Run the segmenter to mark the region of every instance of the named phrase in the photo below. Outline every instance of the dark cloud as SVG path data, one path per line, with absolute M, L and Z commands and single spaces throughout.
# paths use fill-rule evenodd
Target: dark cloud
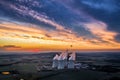
M 17 2 L 15 0 L 11 1 L 7 0 L 9 1 L 5 0 L 7 1 L 4 0 L 0 2 L 1 6 L 0 4 L 0 16 L 6 18 L 7 18 L 14 21 L 18 21 L 19 22 L 20 21 L 21 22 L 35 24 L 41 26 L 39 27 L 43 27 L 49 29 L 56 29 L 51 25 L 49 25 L 45 23 L 41 22 L 40 21 L 36 19 L 31 16 L 23 14 L 22 14 L 19 12 L 10 7 L 11 5 L 15 5 L 19 8 L 20 5 L 23 5 L 21 6 L 25 5 L 24 6 L 30 8 L 26 5 L 25 4 L 28 4 L 26 3 L 22 3 L 20 4 Z
M 48 34 L 45 34 L 46 37 L 52 37 Z
M 118 0 L 60 0 L 62 1 L 54 0 L 1 0 L 0 3 L 0 17 L 2 17 L 15 21 L 34 24 L 39 25 L 39 27 L 41 27 L 47 29 L 48 31 L 51 30 L 56 30 L 56 28 L 52 25 L 44 21 L 38 19 L 41 18 L 41 17 L 47 20 L 52 21 L 57 24 L 58 24 L 62 25 L 65 29 L 69 29 L 75 32 L 78 36 L 84 36 L 84 37 L 89 39 L 96 38 L 96 36 L 94 35 L 89 31 L 85 29 L 83 25 L 79 25 L 78 23 L 82 23 L 89 22 L 93 21 L 89 18 L 91 17 L 102 22 L 106 23 L 108 25 L 107 29 L 113 31 L 120 33 L 120 26 L 119 28 L 120 22 L 120 1 Z M 10 6 L 15 6 L 15 8 L 16 8 L 23 11 L 20 12 L 12 7 Z M 28 13 L 30 12 L 32 11 L 35 13 L 31 15 Z M 115 38 L 118 40 L 119 40 L 119 35 Z M 47 37 L 51 37 L 50 35 L 46 34 Z M 24 36 L 25 38 L 29 38 L 29 36 Z M 32 36 L 34 38 L 38 38 L 40 37 Z M 36 15 L 36 17 L 33 16 Z M 91 16 L 89 17 L 86 16 Z M 36 18 L 37 17 L 39 18 Z
M 92 34 L 92 33 L 84 28 L 83 25 L 78 25 L 80 26 L 75 25 L 77 26 L 73 26 L 72 30 L 75 31 L 77 36 L 80 37 L 81 36 L 87 39 L 97 38 L 93 35 Z M 81 26 L 82 26 L 82 27 L 81 28 Z
M 41 39 L 41 37 L 36 36 L 32 36 L 32 38 L 39 39 Z
M 75 0 L 77 1 L 72 1 L 74 2 L 70 4 L 69 2 L 69 4 L 74 8 L 72 9 L 77 9 L 80 13 L 81 11 L 81 10 L 88 14 L 90 16 L 91 16 L 97 20 L 98 20 L 102 21 L 108 25 L 108 30 L 115 31 L 119 33 L 120 33 L 120 26 L 119 28 L 120 22 L 120 13 L 119 15 L 120 11 L 120 1 L 118 0 Z
M 5 46 L 0 46 L 0 50 L 3 51 L 1 50 L 11 49 L 15 48 L 16 49 L 21 49 L 21 47 L 20 46 L 12 45 L 3 45 Z
M 22 48 L 20 46 L 12 45 L 6 45 L 2 46 L 2 48 Z

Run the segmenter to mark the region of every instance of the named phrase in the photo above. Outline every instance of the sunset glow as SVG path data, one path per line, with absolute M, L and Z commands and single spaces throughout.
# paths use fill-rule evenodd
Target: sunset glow
M 120 32 L 114 30 L 110 30 L 109 27 L 110 25 L 104 21 L 103 21 L 99 19 L 95 19 L 94 16 L 93 16 L 89 14 L 89 15 L 83 11 L 76 8 L 76 11 L 73 6 L 71 8 L 70 3 L 64 2 L 66 3 L 62 3 L 61 1 L 54 0 L 56 1 L 47 1 L 50 2 L 49 4 L 54 4 L 52 3 L 59 4 L 63 8 L 68 9 L 64 12 L 61 11 L 63 10 L 58 8 L 61 8 L 58 6 L 54 7 L 56 11 L 56 13 L 52 13 L 57 15 L 55 17 L 53 14 L 53 18 L 49 17 L 52 15 L 47 15 L 51 13 L 49 11 L 48 13 L 43 11 L 43 13 L 33 9 L 27 6 L 19 4 L 12 4 L 12 2 L 8 2 L 3 0 L 3 1 L 0 2 L 0 5 L 2 5 L 0 12 L 0 38 L 0 51 L 29 51 L 33 52 L 46 51 L 61 51 L 69 49 L 70 50 L 75 50 L 79 51 L 84 50 L 110 50 L 118 50 L 119 52 L 120 46 L 120 42 L 116 40 L 116 36 L 119 36 Z M 37 8 L 41 10 L 42 7 L 44 10 L 44 6 L 48 4 L 47 3 L 44 2 L 44 5 L 40 8 L 40 2 L 36 2 L 39 4 L 39 6 L 36 5 Z M 10 14 L 6 14 L 2 15 L 2 12 L 6 11 L 7 13 L 7 10 L 11 10 L 14 11 Z M 66 13 L 67 14 L 69 19 L 66 19 L 62 21 L 60 20 L 63 20 L 58 16 L 67 17 Z M 83 21 L 87 19 L 89 21 Z M 78 17 L 78 16 L 82 16 L 83 17 Z M 81 2 L 81 4 L 85 4 L 83 3 Z M 56 10 L 60 10 L 60 12 L 58 11 Z M 51 8 L 53 7 L 51 6 L 50 6 Z M 19 17 L 19 18 L 16 17 L 20 16 Z M 72 46 L 72 47 L 70 46 L 71 44 Z M 9 16 L 4 16 L 7 15 Z M 82 19 L 84 20 L 79 20 Z M 80 0 L 82 1 L 84 0 Z M 58 17 L 58 21 L 57 19 Z M 31 18 L 31 22 L 30 20 Z M 69 25 L 68 23 L 69 21 Z

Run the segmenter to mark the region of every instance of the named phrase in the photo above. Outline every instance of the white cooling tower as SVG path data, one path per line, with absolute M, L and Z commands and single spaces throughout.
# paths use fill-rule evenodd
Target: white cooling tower
M 67 63 L 68 53 L 66 52 L 64 52 L 62 58 L 63 56 L 63 60 L 64 68 L 67 68 Z
M 62 52 L 60 55 L 60 56 L 57 55 L 53 58 L 53 65 L 52 65 L 52 68 L 57 68 L 57 69 L 65 69 L 65 67 L 69 69 L 73 69 L 74 68 L 74 61 L 75 61 L 76 55 L 75 55 L 75 52 L 72 53 L 72 54 L 71 53 L 69 59 L 68 59 L 68 53 L 67 52 Z M 67 61 L 68 60 L 68 61 Z
M 70 56 L 72 57 L 70 59 L 75 61 L 76 59 L 76 53 L 74 51 Z
M 52 69 L 53 68 L 57 68 L 58 66 L 58 59 L 59 55 L 58 57 L 57 53 L 53 59 Z
M 68 69 L 74 69 L 74 63 L 76 56 L 75 52 L 74 52 L 70 55 L 68 63 Z
M 64 69 L 64 61 L 62 57 L 62 55 L 60 55 L 58 59 L 58 69 Z
M 58 69 L 64 69 L 67 64 L 67 53 L 63 52 L 62 52 L 59 57 L 58 60 Z

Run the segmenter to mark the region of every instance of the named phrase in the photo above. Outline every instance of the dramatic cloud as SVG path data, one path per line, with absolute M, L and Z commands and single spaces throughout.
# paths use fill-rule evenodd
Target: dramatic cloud
M 10 49 L 10 48 L 13 50 L 17 49 L 17 46 L 20 46 L 19 50 L 29 50 L 33 49 L 42 50 L 64 50 L 69 49 L 78 50 L 82 50 L 86 49 L 86 50 L 90 49 L 95 50 L 101 49 L 103 50 L 114 49 L 118 50 L 120 47 L 120 30 L 119 26 L 120 20 L 119 14 L 120 10 L 120 4 L 117 3 L 120 1 L 110 0 L 96 0 L 98 1 L 92 0 L 59 0 L 61 1 L 55 0 L 11 0 L 13 1 L 5 0 L 1 0 L 0 3 L 0 47 L 2 48 L 3 46 Z M 71 49 L 70 45 L 74 45 Z
M 95 35 L 100 38 L 104 40 L 114 40 L 114 39 L 117 34 L 116 32 L 108 31 L 107 29 L 107 25 L 101 22 L 97 22 L 93 23 L 90 23 L 86 24 L 88 23 L 84 24 L 87 29 Z

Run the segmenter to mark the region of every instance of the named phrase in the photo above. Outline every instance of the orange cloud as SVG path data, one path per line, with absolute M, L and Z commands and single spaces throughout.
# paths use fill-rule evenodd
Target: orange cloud
M 96 36 L 104 41 L 106 41 L 106 42 L 115 44 L 116 42 L 115 41 L 115 37 L 118 33 L 111 31 L 107 30 L 107 25 L 104 23 L 99 21 L 95 21 L 97 22 L 84 24 L 87 30 L 89 30 L 92 34 L 96 35 Z M 117 44 L 118 44 L 118 43 L 117 42 Z
M 70 32 L 70 33 L 63 30 L 54 30 L 48 31 L 35 25 L 29 24 L 24 24 L 26 25 L 20 24 L 22 25 L 18 24 L 6 22 L 2 22 L 4 23 L 0 23 L 0 46 L 9 45 L 13 45 L 20 46 L 20 48 L 19 49 L 14 47 L 5 50 L 29 50 L 27 51 L 34 50 L 41 50 L 39 51 L 46 50 L 64 50 L 68 49 L 77 50 L 90 50 L 107 49 L 116 49 L 120 48 L 120 44 L 114 41 L 114 37 L 117 33 L 109 31 L 106 29 L 106 25 L 102 24 L 97 24 L 92 23 L 90 24 L 86 24 L 88 30 L 92 32 L 94 34 L 99 37 L 103 40 L 110 43 L 101 42 L 100 40 L 96 39 L 85 39 L 82 37 L 76 37 L 78 36 L 74 33 L 76 32 Z M 73 47 L 70 47 L 70 45 L 73 45 Z

